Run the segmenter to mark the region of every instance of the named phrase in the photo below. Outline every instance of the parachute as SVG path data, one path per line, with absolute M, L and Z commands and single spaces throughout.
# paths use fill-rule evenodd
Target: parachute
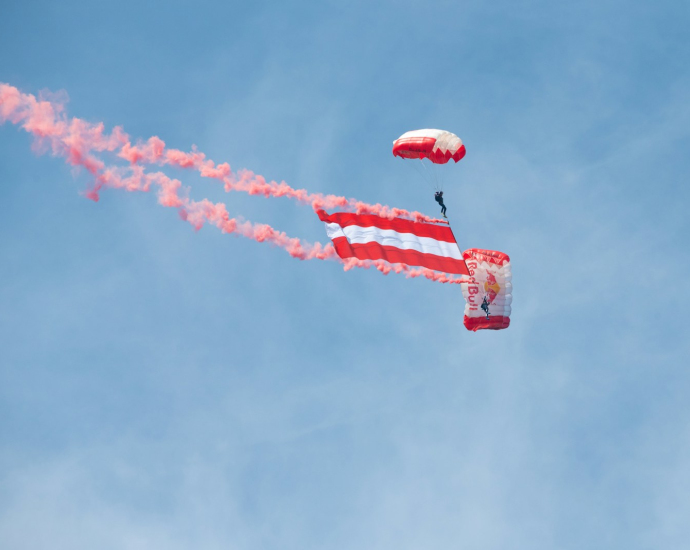
M 407 132 L 393 142 L 393 155 L 405 159 L 413 159 L 417 162 L 409 162 L 420 174 L 422 180 L 429 184 L 437 191 L 442 191 L 448 168 L 439 166 L 448 163 L 451 159 L 456 163 L 466 155 L 466 149 L 459 137 L 451 132 L 435 129 L 424 129 Z M 430 166 L 424 159 L 430 163 Z
M 468 331 L 476 331 L 484 329 L 499 330 L 509 328 L 512 299 L 512 276 L 509 256 L 501 252 L 481 249 L 467 249 L 462 255 L 470 277 L 459 282 L 466 302 L 464 314 L 464 324 Z M 424 129 L 406 132 L 393 142 L 393 155 L 405 159 L 417 160 L 409 163 L 420 172 L 423 180 L 432 185 L 436 191 L 443 191 L 443 182 L 449 169 L 444 166 L 452 160 L 456 163 L 465 156 L 466 150 L 460 138 L 451 132 L 437 129 Z
M 407 132 L 394 141 L 393 155 L 409 159 L 428 159 L 435 164 L 447 164 L 452 158 L 456 163 L 466 155 L 466 149 L 459 137 L 451 132 L 435 129 L 424 129 Z
M 464 325 L 468 330 L 473 331 L 484 329 L 499 330 L 507 328 L 510 324 L 510 320 L 512 297 L 512 276 L 509 256 L 501 252 L 481 249 L 468 249 L 463 254 L 471 279 L 460 284 L 466 302 L 464 314 Z

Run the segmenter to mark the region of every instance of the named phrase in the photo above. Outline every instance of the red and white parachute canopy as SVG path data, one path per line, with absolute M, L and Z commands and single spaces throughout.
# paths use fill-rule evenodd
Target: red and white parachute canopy
M 500 252 L 480 249 L 468 249 L 463 254 L 470 276 L 470 283 L 461 283 L 462 292 L 466 301 L 464 316 L 464 325 L 468 330 L 475 331 L 482 329 L 489 329 L 498 330 L 508 328 L 510 320 L 512 297 L 512 276 L 509 255 Z M 482 310 L 482 304 L 485 297 L 488 304 L 488 311 Z
M 436 164 L 447 164 L 452 158 L 456 163 L 466 155 L 466 149 L 459 137 L 451 132 L 435 129 L 423 129 L 407 132 L 394 141 L 393 155 L 410 159 L 421 159 L 426 158 Z

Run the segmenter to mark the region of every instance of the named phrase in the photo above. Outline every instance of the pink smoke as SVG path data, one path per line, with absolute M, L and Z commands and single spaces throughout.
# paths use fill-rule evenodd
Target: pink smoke
M 253 195 L 262 195 L 266 197 L 286 197 L 311 206 L 314 210 L 339 208 L 353 211 L 359 214 L 372 214 L 390 218 L 405 217 L 420 221 L 444 222 L 415 211 L 411 212 L 406 210 L 379 204 L 371 204 L 341 196 L 310 193 L 304 189 L 294 189 L 285 182 L 266 181 L 264 177 L 246 169 L 233 173 L 228 162 L 217 164 L 194 147 L 189 154 L 176 149 L 165 149 L 165 143 L 155 135 L 146 141 L 133 146 L 128 142 L 117 155 L 127 160 L 133 165 L 140 164 L 172 165 L 179 168 L 196 170 L 201 176 L 218 180 L 223 184 L 226 192 L 241 191 Z
M 166 149 L 165 142 L 155 135 L 144 142 L 138 142 L 135 146 L 128 142 L 121 149 L 117 155 L 133 164 L 146 164 L 169 165 L 185 169 L 194 169 L 203 177 L 216 179 L 223 183 L 226 192 L 241 191 L 253 195 L 262 195 L 266 197 L 287 197 L 312 206 L 314 210 L 338 208 L 351 210 L 359 214 L 373 214 L 389 218 L 405 217 L 420 221 L 432 221 L 446 223 L 420 213 L 378 204 L 374 205 L 341 196 L 310 193 L 304 189 L 294 189 L 284 182 L 267 181 L 264 177 L 249 170 L 243 170 L 233 173 L 228 162 L 217 164 L 194 147 L 189 154 L 176 149 Z
M 177 179 L 172 179 L 162 172 L 146 173 L 141 165 L 127 169 L 116 167 L 105 167 L 96 178 L 96 183 L 102 187 L 132 191 L 149 192 L 153 186 L 158 188 L 158 202 L 163 206 L 177 208 L 180 218 L 190 223 L 197 231 L 207 223 L 215 226 L 225 233 L 239 235 L 260 242 L 266 242 L 284 249 L 293 257 L 303 260 L 316 259 L 339 259 L 332 244 L 323 245 L 319 243 L 305 243 L 299 239 L 290 237 L 266 224 L 256 224 L 246 221 L 239 221 L 228 214 L 226 207 L 223 203 L 214 203 L 206 199 L 195 201 L 186 196 L 188 192 Z M 129 170 L 129 174 L 123 173 Z
M 398 264 L 391 265 L 384 261 L 343 260 L 338 257 L 332 244 L 306 243 L 264 224 L 256 224 L 231 218 L 224 203 L 214 203 L 206 199 L 195 201 L 188 197 L 189 189 L 183 188 L 181 182 L 160 172 L 146 173 L 143 165 L 166 165 L 198 171 L 201 176 L 216 179 L 222 182 L 226 191 L 241 191 L 267 197 L 287 197 L 312 206 L 314 210 L 333 208 L 349 209 L 358 213 L 374 214 L 386 217 L 406 217 L 419 221 L 438 221 L 423 214 L 378 204 L 373 205 L 339 196 L 310 193 L 303 189 L 294 189 L 284 182 L 268 181 L 248 170 L 233 173 L 228 163 L 216 164 L 195 148 L 189 153 L 174 149 L 166 149 L 164 141 L 155 136 L 134 145 L 121 127 L 115 127 L 110 134 L 105 133 L 103 123 L 93 124 L 77 118 L 68 118 L 65 113 L 64 99 L 23 94 L 15 87 L 0 82 L 0 124 L 8 121 L 21 127 L 34 137 L 34 150 L 40 154 L 49 150 L 53 155 L 64 158 L 67 164 L 86 169 L 93 177 L 93 184 L 85 193 L 86 197 L 98 202 L 100 189 L 108 188 L 147 192 L 156 186 L 159 205 L 178 209 L 180 217 L 198 230 L 207 223 L 215 226 L 225 233 L 233 234 L 261 242 L 266 242 L 286 250 L 292 257 L 304 260 L 316 259 L 340 261 L 345 269 L 374 267 L 383 274 L 400 273 L 409 278 L 423 277 L 436 282 L 457 284 L 466 281 L 424 268 L 412 268 Z M 129 166 L 106 165 L 95 153 L 111 152 L 129 162 Z

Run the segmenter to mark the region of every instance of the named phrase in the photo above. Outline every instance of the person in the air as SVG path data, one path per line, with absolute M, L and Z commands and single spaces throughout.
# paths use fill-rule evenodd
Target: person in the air
M 439 204 L 442 208 L 441 212 L 444 218 L 447 218 L 446 213 L 446 206 L 444 205 L 443 198 L 443 192 L 438 190 L 435 194 L 435 201 L 439 203 Z
M 489 313 L 489 305 L 490 303 L 487 295 L 484 295 L 483 301 L 480 307 L 486 313 L 486 317 L 487 321 L 490 318 Z

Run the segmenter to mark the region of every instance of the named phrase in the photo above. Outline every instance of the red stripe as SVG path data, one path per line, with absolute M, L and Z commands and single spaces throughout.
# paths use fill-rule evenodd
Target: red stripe
M 502 316 L 493 316 L 492 314 L 488 320 L 484 316 L 480 317 L 464 317 L 464 324 L 467 330 L 474 331 L 485 329 L 494 330 L 499 330 L 507 328 L 510 324 L 510 318 Z
M 407 138 L 394 142 L 393 155 L 411 159 L 420 159 L 427 158 L 432 162 L 439 164 L 444 164 L 453 159 L 456 163 L 464 157 L 466 153 L 466 149 L 464 144 L 454 153 L 447 151 L 443 152 L 438 148 L 434 153 L 433 148 L 436 142 L 436 138 Z
M 466 154 L 466 149 L 464 144 L 453 154 L 452 159 L 456 162 L 457 162 L 463 158 Z
M 472 259 L 476 259 L 477 261 L 490 263 L 501 266 L 506 262 L 511 261 L 508 255 L 502 252 L 482 249 L 469 249 L 463 252 L 463 256 L 465 260 Z
M 452 153 L 448 150 L 444 152 L 439 149 L 435 151 L 431 151 L 427 154 L 427 158 L 431 161 L 437 164 L 444 164 L 448 163 L 452 158 L 456 163 L 464 157 L 466 153 L 465 145 L 461 145 L 461 147 L 454 153 Z
M 396 140 L 394 143 L 393 152 L 394 156 L 400 156 L 406 158 L 420 158 L 420 154 L 423 155 L 431 152 L 436 142 L 436 138 L 430 137 L 409 137 Z
M 405 250 L 390 246 L 383 246 L 376 242 L 371 242 L 363 244 L 351 244 L 346 237 L 337 237 L 333 242 L 336 251 L 341 258 L 357 258 L 361 260 L 384 260 L 390 263 L 400 263 L 412 266 L 419 266 L 451 274 L 470 275 L 464 261 L 411 250 Z
M 361 227 L 376 227 L 380 229 L 387 229 L 394 230 L 400 233 L 410 233 L 420 237 L 426 237 L 445 242 L 457 243 L 449 226 L 420 222 L 416 222 L 399 218 L 389 219 L 374 215 L 360 215 L 352 213 L 340 213 L 328 214 L 321 209 L 317 213 L 322 221 L 329 223 L 336 223 L 342 227 L 355 225 Z

